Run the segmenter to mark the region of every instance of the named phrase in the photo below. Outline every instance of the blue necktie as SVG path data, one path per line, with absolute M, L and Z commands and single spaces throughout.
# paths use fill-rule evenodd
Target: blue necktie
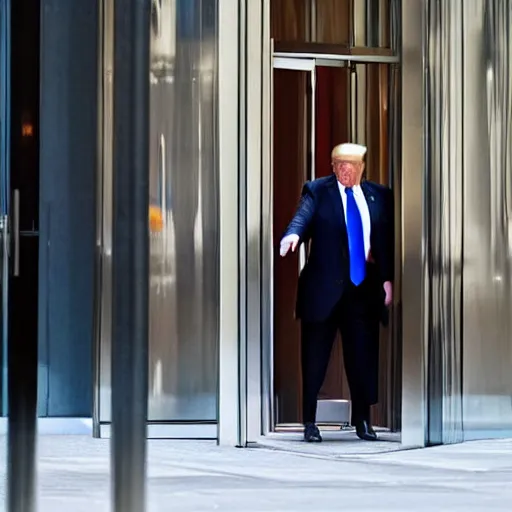
M 349 246 L 350 264 L 350 277 L 352 282 L 357 286 L 361 284 L 365 278 L 366 268 L 366 264 L 363 229 L 362 221 L 360 212 L 354 197 L 354 191 L 350 188 L 346 188 L 347 202 L 347 210 L 346 214 L 347 222 L 347 230 Z

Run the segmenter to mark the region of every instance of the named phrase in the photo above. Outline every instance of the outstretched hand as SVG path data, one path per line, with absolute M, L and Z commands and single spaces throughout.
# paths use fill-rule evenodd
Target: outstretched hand
M 280 253 L 281 257 L 286 256 L 290 250 L 290 248 L 293 253 L 296 250 L 299 242 L 299 236 L 295 234 L 291 234 L 286 236 L 281 240 L 280 247 Z

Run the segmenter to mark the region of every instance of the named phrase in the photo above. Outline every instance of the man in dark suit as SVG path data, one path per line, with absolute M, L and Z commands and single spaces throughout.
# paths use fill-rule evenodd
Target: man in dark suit
M 284 257 L 290 250 L 295 251 L 300 243 L 309 243 L 309 257 L 299 279 L 296 314 L 301 319 L 304 439 L 308 442 L 320 442 L 322 438 L 316 423 L 317 397 L 323 383 L 337 329 L 341 332 L 345 365 L 352 400 L 352 422 L 360 439 L 376 441 L 377 437 L 370 423 L 370 406 L 378 402 L 379 320 L 383 319 L 383 312 L 392 302 L 392 286 L 394 266 L 394 213 L 392 192 L 389 188 L 367 181 L 362 181 L 366 147 L 354 144 L 341 144 L 334 148 L 331 155 L 333 175 L 305 183 L 299 206 L 281 241 L 280 254 Z

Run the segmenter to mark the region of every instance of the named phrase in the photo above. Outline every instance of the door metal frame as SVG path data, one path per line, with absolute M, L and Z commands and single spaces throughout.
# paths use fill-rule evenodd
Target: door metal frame
M 315 179 L 315 105 L 317 60 L 310 58 L 296 58 L 280 57 L 275 54 L 271 60 L 270 83 L 271 90 L 270 101 L 269 135 L 270 139 L 270 182 L 273 183 L 274 170 L 273 166 L 274 150 L 273 144 L 274 136 L 274 87 L 274 69 L 305 72 L 309 73 L 311 96 L 310 114 L 311 118 L 308 127 L 311 147 L 310 162 L 311 179 Z M 271 409 L 264 415 L 263 433 L 267 434 L 273 431 L 276 425 L 275 416 L 274 358 L 274 316 L 273 312 L 274 308 L 274 257 L 272 248 L 275 244 L 273 237 L 272 225 L 267 234 L 270 239 L 270 262 L 271 268 L 269 274 L 270 282 L 269 305 L 270 309 L 269 313 L 270 327 L 270 336 L 261 339 L 267 338 L 268 347 L 262 351 L 264 355 L 264 367 L 268 368 L 266 377 L 267 381 L 262 387 L 269 396 L 264 402 Z M 299 263 L 298 274 L 302 270 L 306 262 L 306 250 L 302 243 L 299 249 Z M 273 189 L 268 200 L 270 211 L 270 222 L 273 223 Z
M 309 73 L 311 94 L 310 117 L 310 124 L 306 127 L 310 132 L 310 174 L 309 179 L 313 180 L 316 176 L 315 163 L 316 151 L 315 153 L 316 131 L 316 106 L 315 102 L 316 92 L 316 69 L 319 64 L 317 59 L 311 59 L 278 57 L 274 57 L 273 61 L 272 76 L 272 81 L 275 69 L 295 71 L 303 71 Z M 302 243 L 299 249 L 299 273 L 304 268 L 306 261 L 306 250 Z M 271 135 L 273 141 L 274 132 L 272 128 Z
M 278 57 L 274 56 L 273 63 L 273 69 L 281 69 L 314 72 L 316 65 L 315 58 L 298 58 Z
M 261 435 L 267 435 L 275 430 L 274 363 L 273 353 L 274 347 L 273 332 L 274 320 L 273 316 L 274 302 L 273 276 L 274 266 L 273 247 L 276 242 L 273 238 L 273 191 L 272 187 L 273 175 L 273 118 L 274 108 L 273 77 L 274 69 L 284 69 L 311 72 L 312 78 L 313 98 L 315 93 L 316 83 L 315 67 L 349 67 L 354 63 L 367 64 L 397 64 L 400 60 L 398 56 L 310 54 L 274 52 L 272 41 L 270 47 L 270 83 L 266 84 L 269 91 L 262 94 L 263 102 L 267 97 L 270 103 L 268 112 L 265 105 L 262 106 L 262 130 L 263 138 L 268 137 L 270 150 L 269 155 L 262 154 L 262 162 L 268 161 L 268 166 L 262 165 L 262 173 L 263 195 L 261 216 L 262 226 L 262 286 L 261 290 L 263 311 L 261 316 L 262 320 L 261 343 L 262 362 L 261 373 L 262 406 L 261 417 Z M 314 178 L 314 145 L 315 141 L 314 110 L 313 100 L 313 123 L 311 128 L 312 146 L 312 178 Z M 305 263 L 305 251 L 302 245 L 299 264 L 302 268 Z M 265 145 L 261 148 L 265 152 Z
M 332 62 L 336 63 L 345 62 L 359 63 L 376 64 L 391 64 L 400 62 L 399 56 L 395 55 L 387 55 L 353 54 L 349 55 L 331 54 L 308 53 L 286 52 L 274 52 L 274 58 L 301 59 L 310 59 L 321 60 L 325 62 Z
M 217 440 L 217 435 L 218 427 L 217 423 L 199 423 L 195 422 L 157 423 L 147 422 L 147 439 L 167 439 L 190 440 Z M 110 439 L 112 435 L 112 427 L 111 423 L 102 423 L 99 427 L 98 437 L 104 439 Z
M 10 72 L 11 65 L 10 50 L 10 40 L 11 36 L 10 27 L 11 23 L 10 0 L 0 1 L 0 132 L 0 246 L 1 258 L 0 262 L 1 310 L 1 345 L 2 358 L 1 381 L 2 386 L 1 395 L 1 415 L 6 416 L 8 412 L 7 384 L 8 374 L 7 359 L 8 355 L 7 344 L 8 312 L 9 251 L 10 236 L 9 232 L 10 184 Z

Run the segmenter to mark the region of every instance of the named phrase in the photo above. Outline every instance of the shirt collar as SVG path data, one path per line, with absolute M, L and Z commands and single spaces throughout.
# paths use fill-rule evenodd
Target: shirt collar
M 362 190 L 360 185 L 356 185 L 353 187 L 352 188 L 354 192 L 354 195 L 360 195 L 362 194 Z M 343 185 L 338 181 L 337 181 L 339 189 L 341 192 L 346 193 L 346 187 Z

